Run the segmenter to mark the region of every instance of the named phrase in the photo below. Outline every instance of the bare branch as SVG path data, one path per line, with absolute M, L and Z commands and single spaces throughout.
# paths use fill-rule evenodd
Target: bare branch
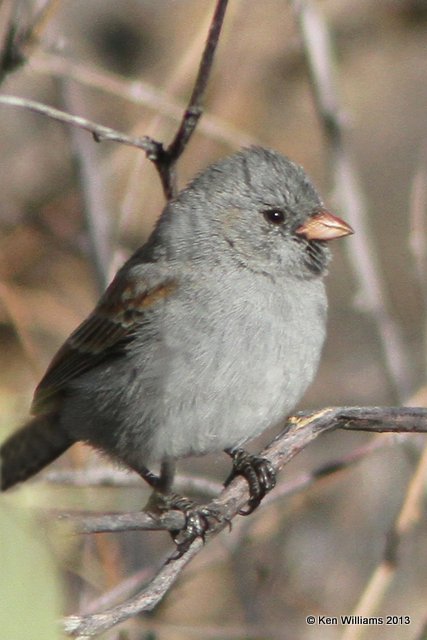
M 228 0 L 218 0 L 211 24 L 193 91 L 177 132 L 173 140 L 166 150 L 162 149 L 156 158 L 151 158 L 156 166 L 161 178 L 165 194 L 168 200 L 175 196 L 177 191 L 175 169 L 175 165 L 188 143 L 202 114 L 202 100 L 209 78 L 224 18 Z
M 103 466 L 84 469 L 54 470 L 42 475 L 40 479 L 49 483 L 85 487 L 103 486 L 104 487 L 141 487 L 141 478 L 137 473 L 111 467 Z M 174 481 L 175 490 L 186 495 L 198 494 L 207 497 L 216 497 L 222 490 L 222 485 L 214 480 L 200 476 L 190 475 L 177 475 Z
M 137 147 L 145 151 L 146 155 L 155 165 L 159 174 L 167 200 L 176 195 L 176 183 L 175 166 L 178 159 L 183 152 L 191 137 L 202 113 L 201 103 L 207 85 L 227 6 L 229 0 L 218 0 L 202 57 L 193 91 L 177 132 L 169 147 L 165 149 L 162 143 L 154 140 L 148 136 L 140 137 L 126 135 L 107 127 L 102 126 L 81 117 L 74 116 L 43 104 L 13 96 L 0 96 L 0 103 L 26 108 L 45 115 L 59 121 L 90 131 L 97 141 L 110 140 Z
M 22 108 L 45 115 L 55 120 L 89 131 L 94 137 L 96 141 L 108 140 L 117 142 L 135 147 L 144 150 L 149 158 L 153 155 L 157 154 L 159 143 L 146 136 L 141 137 L 135 136 L 130 136 L 81 117 L 72 115 L 44 104 L 31 100 L 9 95 L 0 95 L 0 104 L 3 104 Z
M 97 515 L 89 515 L 86 513 L 73 512 L 63 513 L 59 516 L 59 521 L 70 521 L 76 526 L 79 533 L 85 534 L 139 530 L 161 530 L 172 531 L 182 529 L 185 524 L 185 516 L 179 511 L 174 510 L 157 515 L 142 511 L 142 512 L 119 513 L 119 512 Z
M 362 408 L 343 407 L 339 408 L 327 408 L 315 413 L 299 414 L 288 419 L 284 429 L 261 454 L 269 459 L 276 472 L 280 471 L 288 462 L 321 433 L 339 428 L 377 432 L 386 431 L 412 433 L 416 432 L 427 433 L 427 409 L 406 407 L 400 408 Z M 180 558 L 171 557 L 161 569 L 155 578 L 139 593 L 122 604 L 102 613 L 80 617 L 74 616 L 65 619 L 65 629 L 71 635 L 95 635 L 143 611 L 151 610 L 159 602 L 189 561 L 203 546 L 200 539 L 196 539 L 185 554 Z M 207 535 L 207 539 L 211 539 L 227 526 L 227 521 L 231 521 L 245 504 L 249 496 L 247 482 L 241 478 L 237 478 L 210 504 L 224 516 L 225 521 L 214 521 Z M 122 522 L 114 523 L 116 517 L 104 516 L 102 531 L 112 531 L 107 526 L 114 526 L 115 531 L 119 530 L 122 523 L 133 529 L 147 528 L 175 528 L 176 524 L 175 516 L 170 512 L 158 516 L 143 513 L 123 514 Z M 95 516 L 85 530 L 100 531 L 100 520 L 103 516 Z M 180 518 L 184 521 L 182 514 L 178 514 Z
M 207 39 L 193 91 L 180 125 L 174 139 L 168 148 L 169 157 L 171 162 L 175 162 L 177 158 L 181 155 L 190 138 L 194 131 L 198 121 L 202 113 L 202 101 L 210 75 L 214 56 L 218 42 L 228 2 L 228 0 L 218 0 Z
M 384 408 L 380 407 L 362 408 L 343 407 L 326 409 L 319 413 L 301 413 L 289 419 L 287 425 L 268 448 L 262 454 L 269 458 L 276 471 L 280 470 L 291 458 L 282 459 L 280 451 L 288 451 L 290 438 L 295 440 L 294 426 L 301 423 L 311 425 L 312 433 L 309 429 L 301 440 L 299 431 L 297 440 L 299 449 L 297 453 L 322 432 L 338 428 L 358 431 L 406 433 L 427 433 L 427 409 L 419 408 Z M 61 514 L 61 519 L 71 519 L 81 533 L 115 532 L 129 530 L 176 530 L 182 528 L 185 523 L 184 515 L 177 511 L 170 511 L 157 515 L 145 512 L 101 514 L 91 515 L 73 512 Z M 221 504 L 224 508 L 221 510 L 226 518 L 233 518 L 239 509 L 233 510 L 234 501 L 249 498 L 240 493 L 234 494 L 228 488 L 222 492 L 220 497 L 214 500 L 215 505 Z M 348 465 L 359 458 L 353 454 L 346 460 L 324 465 L 311 475 L 310 479 L 323 476 L 336 471 L 344 464 Z M 294 491 L 287 488 L 285 493 Z M 241 488 L 247 488 L 245 482 Z
M 134 597 L 129 599 L 125 602 L 102 613 L 84 616 L 70 616 L 65 619 L 64 626 L 66 633 L 73 636 L 94 636 L 118 624 L 143 611 L 152 610 L 174 583 L 191 558 L 196 555 L 203 545 L 202 540 L 196 540 L 184 555 L 172 562 L 164 564 L 156 576 L 149 585 Z

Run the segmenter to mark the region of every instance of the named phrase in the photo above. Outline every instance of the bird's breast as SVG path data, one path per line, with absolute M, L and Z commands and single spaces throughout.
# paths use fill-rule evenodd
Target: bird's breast
M 252 277 L 218 278 L 215 287 L 192 286 L 186 295 L 179 296 L 167 311 L 164 320 L 165 329 L 158 343 L 162 364 L 157 386 L 163 412 L 154 446 L 158 458 L 168 448 L 168 455 L 177 456 L 209 452 L 240 444 L 283 420 L 299 400 L 312 379 L 317 368 L 325 331 L 326 300 L 322 282 L 285 283 L 280 288 L 275 281 Z

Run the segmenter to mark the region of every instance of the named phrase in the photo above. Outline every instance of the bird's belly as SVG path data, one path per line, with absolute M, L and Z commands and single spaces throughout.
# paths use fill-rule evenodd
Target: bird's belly
M 75 438 L 88 441 L 133 467 L 169 456 L 175 458 L 212 452 L 239 445 L 284 420 L 299 400 L 316 372 L 324 335 L 326 305 L 323 290 L 318 287 L 316 295 L 277 299 L 277 290 L 254 305 L 255 295 L 248 295 L 248 305 L 236 304 L 215 312 L 207 304 L 192 323 L 188 321 L 188 308 L 174 308 L 172 317 L 163 316 L 155 322 L 156 332 L 146 339 L 147 332 L 142 332 L 143 339 L 133 344 L 128 356 L 78 379 L 78 393 L 70 393 L 62 414 L 63 425 Z M 310 325 L 305 320 L 308 314 L 311 319 Z
M 151 457 L 156 460 L 164 456 L 178 457 L 201 454 L 239 445 L 263 432 L 266 428 L 279 424 L 297 404 L 316 372 L 324 336 L 324 312 L 317 325 L 304 329 L 302 305 L 292 309 L 287 306 L 285 317 L 281 313 L 244 314 L 239 319 L 217 328 L 210 326 L 210 335 L 198 334 L 197 327 L 188 328 L 188 336 L 182 335 L 169 345 L 170 356 L 159 389 L 161 401 L 158 405 L 159 413 L 156 417 L 157 426 L 150 444 Z

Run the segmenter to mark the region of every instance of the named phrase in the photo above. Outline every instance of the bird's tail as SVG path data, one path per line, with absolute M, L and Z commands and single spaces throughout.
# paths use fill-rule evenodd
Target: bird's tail
M 24 481 L 35 474 L 63 453 L 73 444 L 73 440 L 59 427 L 56 412 L 34 417 L 20 429 L 9 437 L 0 447 L 0 489 L 4 491 L 19 482 Z

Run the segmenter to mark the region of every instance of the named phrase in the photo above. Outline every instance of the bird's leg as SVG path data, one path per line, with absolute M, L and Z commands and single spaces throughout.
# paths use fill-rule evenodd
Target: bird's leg
M 172 486 L 174 481 L 176 466 L 175 460 L 168 458 L 164 458 L 161 464 L 160 473 L 159 484 L 159 488 L 158 490 L 165 494 L 171 493 Z
M 154 489 L 145 508 L 147 511 L 162 512 L 170 510 L 177 510 L 183 513 L 185 517 L 185 523 L 183 529 L 175 530 L 170 532 L 177 549 L 177 553 L 172 559 L 180 558 L 196 538 L 200 537 L 204 541 L 210 526 L 209 518 L 220 522 L 226 520 L 219 510 L 211 506 L 200 505 L 189 499 L 171 491 L 175 472 L 175 461 L 168 458 L 163 460 L 161 464 L 160 475 L 156 475 L 143 466 L 138 468 L 138 472 L 145 481 Z
M 240 515 L 248 515 L 254 511 L 264 497 L 276 484 L 276 473 L 269 460 L 261 456 L 248 453 L 240 447 L 226 449 L 225 452 L 232 458 L 233 466 L 232 470 L 225 482 L 223 486 L 227 486 L 236 476 L 241 475 L 247 480 L 249 486 L 250 498 L 248 502 L 248 508 L 239 511 Z

